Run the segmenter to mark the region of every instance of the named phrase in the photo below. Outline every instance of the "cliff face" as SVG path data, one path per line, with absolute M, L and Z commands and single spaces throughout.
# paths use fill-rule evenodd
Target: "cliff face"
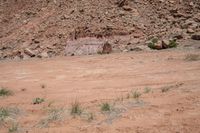
M 110 39 L 114 36 L 128 36 L 126 41 L 122 41 L 118 45 L 137 45 L 135 44 L 141 45 L 151 37 L 156 36 L 160 38 L 167 38 L 174 36 L 181 35 L 183 39 L 190 38 L 190 35 L 200 31 L 199 25 L 200 19 L 200 2 L 197 0 L 139 0 L 66 0 L 1 0 L 0 5 L 0 59 L 7 59 L 22 58 L 20 59 L 31 58 L 23 51 L 27 48 L 36 55 L 31 57 L 42 57 L 41 55 L 49 57 L 60 55 L 65 55 L 65 48 L 67 40 L 72 40 L 84 37 L 94 37 Z M 110 45 L 115 46 L 118 41 L 117 39 Z M 122 52 L 123 48 L 120 49 Z

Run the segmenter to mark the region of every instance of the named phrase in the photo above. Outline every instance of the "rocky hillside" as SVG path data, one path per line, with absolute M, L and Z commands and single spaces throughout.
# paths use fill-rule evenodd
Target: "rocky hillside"
M 0 59 L 25 59 L 33 57 L 39 58 L 43 58 L 57 56 L 62 56 L 66 55 L 65 50 L 67 40 L 74 40 L 85 37 L 94 37 L 106 39 L 114 47 L 116 51 L 120 51 L 129 50 L 137 45 L 145 45 L 145 42 L 150 38 L 155 36 L 161 39 L 171 38 L 184 39 L 189 39 L 191 36 L 196 35 L 197 39 L 200 31 L 200 0 L 0 0 Z

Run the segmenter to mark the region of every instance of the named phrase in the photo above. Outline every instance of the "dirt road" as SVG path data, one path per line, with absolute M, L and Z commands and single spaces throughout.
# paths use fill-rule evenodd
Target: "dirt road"
M 0 62 L 0 86 L 5 87 L 13 91 L 13 95 L 1 98 L 0 107 L 17 107 L 21 112 L 15 120 L 18 124 L 18 131 L 23 132 L 45 133 L 43 132 L 59 133 L 68 132 L 72 133 L 85 132 L 91 133 L 95 132 L 120 133 L 200 133 L 200 60 L 194 61 L 189 61 L 185 60 L 186 56 L 190 54 L 200 54 L 199 51 L 166 50 L 166 51 L 128 53 L 104 55 L 99 55 L 76 57 L 57 57 L 52 59 L 19 61 L 8 61 Z M 81 115 L 74 118 L 70 113 L 71 105 L 75 100 L 79 102 L 83 110 Z M 100 107 L 103 102 L 108 102 L 111 106 L 111 111 L 103 114 Z M 54 119 L 50 119 L 51 112 L 48 111 L 52 109 L 63 110 Z M 32 104 L 32 100 L 37 97 L 44 98 L 44 102 L 37 105 Z M 0 130 L 4 133 L 8 131 L 9 126 L 2 126 Z M 140 96 L 135 97 L 135 93 Z M 89 120 L 91 116 L 88 114 L 92 114 L 91 120 Z

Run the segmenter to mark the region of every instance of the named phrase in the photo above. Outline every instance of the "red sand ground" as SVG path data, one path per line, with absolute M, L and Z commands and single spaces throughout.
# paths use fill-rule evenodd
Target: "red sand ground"
M 81 132 L 86 133 L 103 133 L 148 133 L 200 133 L 200 61 L 186 61 L 185 58 L 187 54 L 200 54 L 199 51 L 191 50 L 174 50 L 142 52 L 123 54 L 100 55 L 76 57 L 67 57 L 39 60 L 34 59 L 30 60 L 17 62 L 13 61 L 8 61 L 0 62 L 0 85 L 11 89 L 14 93 L 12 96 L 1 98 L 0 107 L 15 107 L 19 108 L 21 113 L 16 119 L 19 124 L 19 132 L 42 133 L 46 132 L 51 133 L 77 133 Z M 64 108 L 64 113 L 58 114 L 62 117 L 54 121 L 49 121 L 48 126 L 44 127 L 41 121 L 48 117 L 48 110 L 53 109 Z M 71 105 L 76 99 L 83 108 L 83 114 L 74 118 L 70 115 Z M 111 104 L 113 109 L 110 113 L 102 113 L 100 109 L 100 103 L 107 102 Z M 131 97 L 131 91 L 137 91 L 141 93 L 141 97 L 137 100 L 133 98 L 127 98 L 129 93 Z M 32 100 L 37 97 L 45 98 L 44 104 L 32 105 Z M 3 133 L 8 131 L 9 126 L 4 126 L 0 128 L 0 132 Z M 149 93 L 144 93 L 144 87 L 152 88 Z M 88 121 L 90 112 L 94 115 L 94 120 Z M 170 89 L 165 92 L 160 91 L 165 87 Z

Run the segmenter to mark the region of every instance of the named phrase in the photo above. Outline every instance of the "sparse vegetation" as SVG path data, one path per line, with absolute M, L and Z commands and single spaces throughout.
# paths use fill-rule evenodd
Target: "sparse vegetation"
M 93 113 L 89 113 L 88 116 L 88 121 L 90 121 L 94 120 L 94 114 Z
M 48 117 L 40 121 L 41 122 L 37 125 L 40 127 L 47 127 L 49 124 L 50 123 L 54 121 L 58 121 L 64 119 L 64 114 L 65 110 L 62 108 L 54 109 L 56 108 L 52 108 L 48 110 Z
M 16 107 L 8 108 L 1 107 L 0 110 L 0 121 L 4 121 L 9 118 L 10 119 L 15 119 L 18 115 L 20 112 L 21 111 L 17 108 Z
M 141 95 L 141 93 L 136 91 L 132 92 L 132 97 L 136 99 L 138 99 Z
M 196 61 L 200 60 L 200 55 L 196 54 L 188 54 L 187 56 L 186 54 L 185 60 L 188 61 Z
M 111 111 L 111 107 L 109 103 L 102 103 L 101 107 L 101 111 L 105 112 L 110 111 Z
M 71 109 L 71 115 L 81 115 L 82 111 L 82 109 L 79 102 L 75 101 L 71 106 L 72 106 Z
M 152 49 L 155 49 L 155 45 L 158 41 L 158 38 L 152 38 L 150 42 L 148 43 L 148 47 Z
M 162 89 L 161 87 L 161 92 L 164 93 L 170 90 L 170 87 L 163 87 Z
M 48 116 L 44 119 L 41 121 L 40 121 L 39 125 L 42 127 L 48 127 L 49 123 L 56 121 L 60 121 L 64 119 L 64 109 L 62 108 L 56 109 L 52 108 L 54 109 L 50 109 L 48 112 Z
M 0 92 L 0 96 L 9 96 L 13 94 L 11 90 L 9 90 L 6 88 L 1 87 Z
M 144 88 L 144 93 L 148 93 L 151 92 L 151 88 L 147 87 Z
M 48 120 L 50 121 L 54 121 L 62 119 L 62 116 L 64 115 L 62 115 L 64 111 L 64 109 L 60 108 L 62 109 L 52 109 L 49 111 L 49 115 Z
M 148 47 L 152 49 L 157 49 L 157 50 L 169 48 L 174 48 L 178 46 L 178 44 L 175 39 L 169 39 L 169 41 L 168 42 L 163 44 L 164 43 L 160 43 L 162 42 L 157 39 L 159 38 L 154 38 L 150 40 L 148 44 Z
M 12 125 L 8 130 L 9 133 L 13 133 L 18 131 L 19 129 L 18 124 L 14 123 Z
M 10 114 L 9 113 L 8 109 L 4 108 L 0 108 L 0 121 L 4 121 L 5 119 L 9 117 Z
M 33 104 L 39 104 L 44 102 L 44 99 L 42 98 L 36 98 L 34 99 L 33 100 Z
M 178 44 L 174 38 L 173 40 L 169 40 L 169 44 L 168 47 L 171 48 L 175 48 L 179 45 Z

